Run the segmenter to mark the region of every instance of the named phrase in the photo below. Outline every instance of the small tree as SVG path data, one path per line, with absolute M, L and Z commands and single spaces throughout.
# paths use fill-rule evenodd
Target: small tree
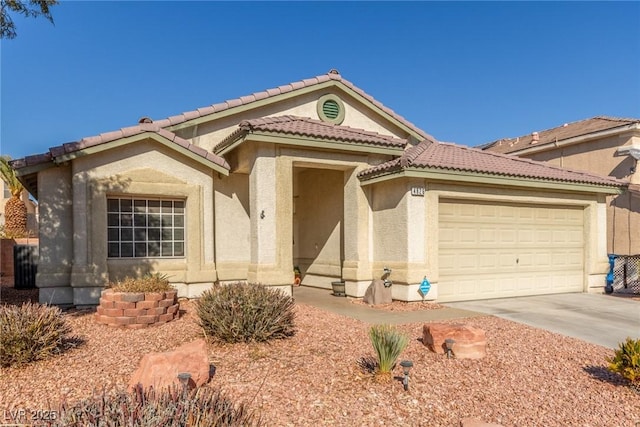
M 0 39 L 12 39 L 17 36 L 15 23 L 9 14 L 11 12 L 23 15 L 27 17 L 34 17 L 43 16 L 53 24 L 53 18 L 50 11 L 50 7 L 58 4 L 58 0 L 30 0 L 26 1 L 20 0 L 0 0 Z
M 4 208 L 5 220 L 5 234 L 9 237 L 24 237 L 27 233 L 27 218 L 28 220 L 27 207 L 20 197 L 24 187 L 18 179 L 14 170 L 9 163 L 11 159 L 8 155 L 0 156 L 0 176 L 10 191 L 12 196 L 6 203 Z

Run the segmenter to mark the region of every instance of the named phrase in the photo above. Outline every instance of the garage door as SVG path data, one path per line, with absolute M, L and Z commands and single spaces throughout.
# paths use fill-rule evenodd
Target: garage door
M 583 238 L 583 210 L 578 207 L 502 204 L 442 199 L 439 206 L 439 276 L 438 301 L 458 301 L 567 292 L 583 292 L 583 269 L 584 261 Z

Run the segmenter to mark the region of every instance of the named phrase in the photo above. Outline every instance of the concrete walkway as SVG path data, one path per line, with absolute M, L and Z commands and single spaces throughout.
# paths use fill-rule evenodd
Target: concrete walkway
M 436 321 L 460 318 L 474 317 L 483 314 L 465 309 L 447 307 L 440 309 L 403 312 L 391 312 L 362 305 L 352 303 L 349 298 L 332 296 L 332 290 L 302 286 L 293 288 L 293 297 L 296 303 L 300 303 L 310 305 L 331 312 L 363 321 L 372 324 L 400 324 Z
M 617 348 L 619 343 L 630 337 L 634 339 L 640 338 L 640 301 L 635 301 L 627 298 L 598 294 L 572 293 L 574 294 L 562 294 L 449 303 L 448 307 L 485 313 L 576 338 L 610 348 Z

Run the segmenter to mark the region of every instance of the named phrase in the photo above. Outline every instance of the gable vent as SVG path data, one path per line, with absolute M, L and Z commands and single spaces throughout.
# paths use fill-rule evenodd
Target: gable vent
M 328 118 L 333 120 L 337 118 L 339 114 L 340 110 L 340 108 L 338 104 L 335 100 L 328 100 L 323 103 L 323 104 L 322 108 L 325 116 Z
M 331 94 L 323 95 L 318 101 L 317 106 L 317 112 L 319 117 L 322 121 L 329 122 L 336 124 L 340 124 L 344 121 L 345 113 L 344 104 L 338 96 Z

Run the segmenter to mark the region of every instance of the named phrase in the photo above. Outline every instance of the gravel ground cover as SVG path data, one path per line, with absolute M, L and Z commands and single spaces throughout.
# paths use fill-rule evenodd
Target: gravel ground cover
M 300 304 L 296 308 L 297 334 L 291 339 L 262 344 L 209 345 L 211 362 L 217 367 L 210 386 L 220 388 L 235 399 L 245 401 L 260 414 L 267 426 L 382 426 L 456 426 L 464 418 L 471 417 L 508 426 L 637 426 L 640 421 L 640 397 L 619 378 L 606 370 L 605 358 L 613 355 L 613 351 L 596 345 L 490 316 L 465 319 L 465 323 L 485 329 L 488 341 L 487 357 L 480 360 L 456 360 L 432 353 L 421 343 L 422 324 L 408 324 L 397 327 L 412 338 L 401 358 L 414 361 L 409 391 L 405 392 L 400 381 L 401 368 L 395 368 L 396 379 L 387 383 L 376 381 L 357 364 L 359 358 L 374 356 L 367 334 L 369 324 Z M 192 302 L 181 301 L 181 318 L 165 325 L 141 330 L 119 330 L 94 323 L 91 312 L 71 311 L 66 314 L 75 334 L 84 339 L 82 344 L 60 356 L 22 367 L 5 368 L 0 371 L 0 411 L 45 409 L 64 398 L 71 401 L 89 396 L 95 391 L 123 389 L 144 353 L 168 350 L 202 336 L 195 320 Z

